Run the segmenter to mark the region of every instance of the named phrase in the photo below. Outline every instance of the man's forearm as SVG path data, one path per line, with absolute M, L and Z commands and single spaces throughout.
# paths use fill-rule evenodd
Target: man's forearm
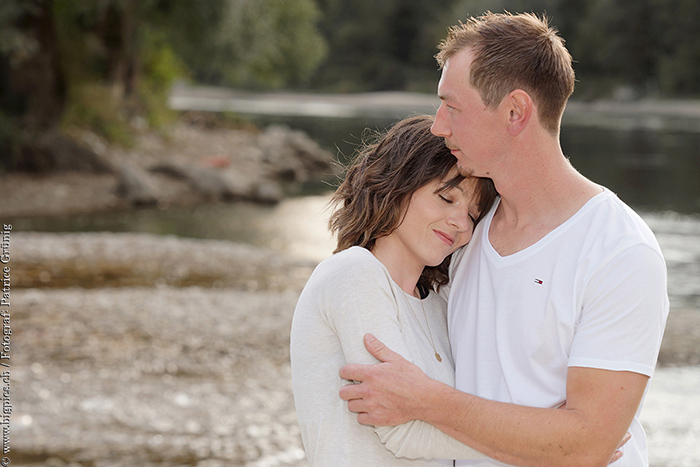
M 370 336 L 364 336 L 367 349 L 383 363 L 376 365 L 345 365 L 340 372 L 341 378 L 361 383 L 346 385 L 340 390 L 340 397 L 348 402 L 348 409 L 358 414 L 358 422 L 368 425 L 397 425 L 413 419 L 419 419 L 430 423 L 456 439 L 494 458 L 511 464 L 528 466 L 589 465 L 606 465 L 631 424 L 644 392 L 649 377 L 639 373 L 576 367 L 569 368 L 566 383 L 566 407 L 561 409 L 534 408 L 487 400 L 460 391 L 427 377 L 424 372 Z
M 422 403 L 413 408 L 413 415 L 435 426 L 447 434 L 495 459 L 511 464 L 524 466 L 593 465 L 606 466 L 630 424 L 644 388 L 634 385 L 646 377 L 632 373 L 613 375 L 620 380 L 620 388 L 630 395 L 626 400 L 612 394 L 609 399 L 597 397 L 591 399 L 574 396 L 574 404 L 564 409 L 551 409 L 528 407 L 488 400 L 464 393 L 436 381 L 423 386 L 418 398 Z M 601 391 L 593 383 L 592 390 Z M 592 371 L 587 369 L 586 376 Z
M 594 453 L 583 448 L 589 443 L 579 437 L 586 432 L 584 423 L 576 413 L 565 410 L 532 408 L 482 399 L 456 390 L 445 385 L 438 389 L 433 389 L 425 399 L 426 406 L 415 415 L 433 425 L 450 436 L 482 452 L 488 456 L 508 464 L 527 466 L 586 465 L 606 465 L 617 444 L 611 447 L 609 456 L 598 454 L 602 459 L 593 459 Z

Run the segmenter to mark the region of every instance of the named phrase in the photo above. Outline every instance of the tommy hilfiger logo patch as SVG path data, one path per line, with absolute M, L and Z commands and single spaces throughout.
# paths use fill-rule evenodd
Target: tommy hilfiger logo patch
M 543 283 L 543 281 L 537 278 L 535 278 L 534 282 L 539 285 L 542 285 Z

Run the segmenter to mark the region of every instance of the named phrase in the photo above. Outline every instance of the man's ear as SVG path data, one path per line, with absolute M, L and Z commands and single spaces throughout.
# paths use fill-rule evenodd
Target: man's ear
M 520 89 L 516 89 L 508 94 L 505 98 L 508 104 L 509 117 L 508 122 L 508 131 L 513 136 L 520 134 L 530 121 L 533 116 L 533 112 L 535 111 L 534 104 L 528 93 Z

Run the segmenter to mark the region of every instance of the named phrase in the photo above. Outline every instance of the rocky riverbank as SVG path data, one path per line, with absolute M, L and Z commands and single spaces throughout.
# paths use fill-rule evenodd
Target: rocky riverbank
M 48 234 L 12 233 L 12 377 L 14 410 L 12 416 L 11 457 L 13 465 L 44 466 L 160 466 L 305 465 L 291 393 L 288 347 L 291 318 L 298 294 L 315 264 L 294 261 L 265 250 L 218 241 L 202 241 L 132 234 Z
M 288 346 L 290 319 L 299 293 L 314 265 L 285 258 L 271 252 L 232 243 L 125 234 L 40 234 L 15 231 L 11 232 L 12 327 L 12 419 L 9 456 L 14 466 L 157 466 L 305 465 L 291 392 Z M 174 207 L 241 200 L 275 203 L 302 182 L 333 174 L 332 155 L 300 132 L 276 125 L 265 129 L 223 126 L 204 115 L 189 114 L 165 133 L 143 133 L 131 149 L 108 146 L 91 134 L 82 134 L 82 143 L 98 156 L 104 171 L 64 171 L 48 174 L 1 174 L 0 223 L 19 217 L 45 217 L 129 210 L 143 206 Z
M 11 458 L 14 465 L 62 467 L 171 466 L 306 466 L 292 399 L 288 348 L 290 323 L 297 297 L 316 263 L 289 258 L 272 251 L 223 241 L 183 239 L 169 236 L 105 233 L 54 234 L 13 231 L 11 235 L 12 306 L 12 401 Z M 209 127 L 201 122 L 181 121 L 167 137 L 144 133 L 133 150 L 101 147 L 98 140 L 89 142 L 114 168 L 103 174 L 68 172 L 40 176 L 1 174 L 0 222 L 11 217 L 46 216 L 131 209 L 138 205 L 177 206 L 241 199 L 275 202 L 286 190 L 310 177 L 333 174 L 332 156 L 308 141 L 302 134 L 278 127 L 265 130 Z M 678 404 L 657 403 L 647 423 L 651 444 L 657 440 L 669 447 L 653 466 L 698 465 L 674 463 L 680 446 L 694 446 L 700 402 L 677 393 Z M 689 306 L 672 310 L 658 365 L 663 368 L 700 365 L 700 312 Z M 663 420 L 662 414 L 676 413 L 677 405 L 689 416 Z
M 291 389 L 288 347 L 291 318 L 298 295 L 315 263 L 286 258 L 270 251 L 221 241 L 196 240 L 138 234 L 91 233 L 75 234 L 12 233 L 12 370 L 13 400 L 11 458 L 14 465 L 107 467 L 132 465 L 155 466 L 306 466 L 297 426 Z M 661 366 L 698 364 L 700 352 L 696 345 L 700 323 L 698 311 L 676 310 L 671 316 L 661 358 Z
M 52 216 L 123 210 L 154 205 L 160 208 L 191 206 L 209 202 L 245 200 L 264 203 L 275 203 L 307 181 L 333 177 L 337 167 L 333 163 L 334 156 L 303 133 L 277 124 L 262 129 L 248 125 L 233 125 L 210 115 L 189 112 L 171 127 L 159 132 L 150 131 L 141 133 L 131 148 L 107 145 L 92 133 L 77 133 L 73 138 L 97 159 L 100 170 L 63 170 L 45 174 L 13 173 L 0 173 L 0 185 L 3 189 L 0 218 Z

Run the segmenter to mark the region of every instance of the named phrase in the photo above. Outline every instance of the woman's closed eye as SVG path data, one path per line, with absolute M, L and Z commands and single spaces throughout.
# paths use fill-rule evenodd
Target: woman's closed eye
M 453 204 L 454 202 L 453 200 L 446 196 L 441 194 L 437 195 L 445 202 L 449 204 Z

